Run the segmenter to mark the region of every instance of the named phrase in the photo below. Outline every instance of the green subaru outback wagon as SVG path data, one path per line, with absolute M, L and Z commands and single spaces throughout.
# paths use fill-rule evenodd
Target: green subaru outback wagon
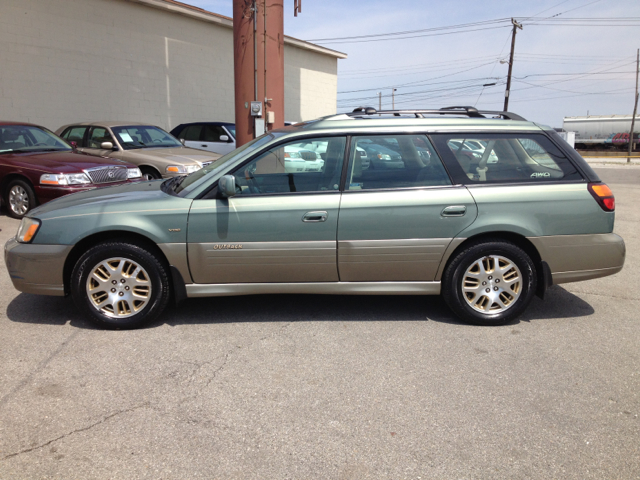
M 614 231 L 614 195 L 580 156 L 552 130 L 508 112 L 482 112 L 466 106 L 439 110 L 385 111 L 363 108 L 269 132 L 190 175 L 68 195 L 31 211 L 5 247 L 5 261 L 15 288 L 23 292 L 73 297 L 79 309 L 96 324 L 110 328 L 136 328 L 156 318 L 170 302 L 193 297 L 283 293 L 381 295 L 440 295 L 459 319 L 479 325 L 501 325 L 518 317 L 536 294 L 542 298 L 550 285 L 602 277 L 621 271 L 625 256 L 624 242 Z M 315 168 L 306 168 L 307 158 Z

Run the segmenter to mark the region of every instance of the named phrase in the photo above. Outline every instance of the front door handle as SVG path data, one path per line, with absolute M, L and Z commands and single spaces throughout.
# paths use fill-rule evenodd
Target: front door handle
M 460 217 L 465 215 L 466 211 L 466 206 L 448 206 L 442 210 L 441 215 L 443 217 Z
M 302 220 L 304 222 L 311 222 L 315 223 L 320 222 L 324 222 L 326 221 L 328 217 L 328 213 L 325 211 L 314 211 L 312 212 L 308 212 L 303 215 Z

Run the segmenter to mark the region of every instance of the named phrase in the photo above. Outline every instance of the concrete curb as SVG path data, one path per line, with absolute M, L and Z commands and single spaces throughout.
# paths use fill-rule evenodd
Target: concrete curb
M 631 166 L 640 166 L 640 158 L 634 158 L 632 157 L 630 162 L 627 162 L 627 157 L 582 157 L 591 165 L 608 165 Z

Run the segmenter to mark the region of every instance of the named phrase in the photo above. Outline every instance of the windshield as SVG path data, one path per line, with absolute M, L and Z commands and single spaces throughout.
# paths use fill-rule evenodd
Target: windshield
M 61 151 L 70 151 L 71 147 L 61 139 L 51 132 L 43 128 L 33 126 L 12 125 L 8 126 L 0 126 L 0 154 L 11 153 L 38 152 Z
M 112 130 L 124 150 L 147 148 L 172 147 L 182 147 L 183 145 L 174 137 L 160 128 L 152 126 L 133 125 L 135 126 L 129 126 L 111 127 Z
M 174 184 L 174 193 L 184 196 L 189 192 L 200 186 L 206 182 L 206 177 L 213 172 L 216 172 L 227 163 L 232 163 L 236 160 L 249 154 L 280 136 L 284 135 L 284 133 L 267 133 L 238 148 L 214 161 L 205 167 L 191 174 L 179 183 Z

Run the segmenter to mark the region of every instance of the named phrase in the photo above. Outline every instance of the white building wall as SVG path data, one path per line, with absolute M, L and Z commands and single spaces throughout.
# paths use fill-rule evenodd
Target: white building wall
M 155 124 L 167 129 L 188 121 L 234 121 L 233 32 L 228 27 L 126 0 L 0 0 L 0 119 L 32 122 L 53 129 L 71 122 L 106 120 L 128 120 Z M 297 121 L 335 113 L 337 89 L 337 58 L 291 45 L 285 45 L 285 98 L 286 120 Z

